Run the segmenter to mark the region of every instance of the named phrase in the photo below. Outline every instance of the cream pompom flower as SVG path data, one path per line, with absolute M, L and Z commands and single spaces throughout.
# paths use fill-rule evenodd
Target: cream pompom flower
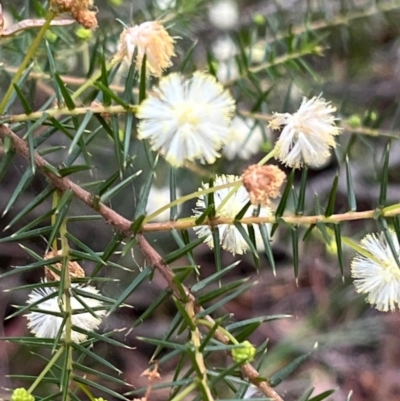
M 171 202 L 170 195 L 170 191 L 169 187 L 157 188 L 156 186 L 152 186 L 148 197 L 148 201 L 146 209 L 146 212 L 148 216 L 152 214 L 162 207 L 166 205 Z M 170 209 L 167 209 L 155 217 L 152 221 L 161 222 L 170 220 Z M 176 196 L 179 197 L 181 196 L 180 190 L 178 187 L 176 191 Z M 178 205 L 177 210 L 178 214 L 182 205 Z
M 130 63 L 137 49 L 136 62 L 137 69 L 140 69 L 145 53 L 146 55 L 146 68 L 149 74 L 160 77 L 165 69 L 172 65 L 171 58 L 175 56 L 174 49 L 174 44 L 175 40 L 168 34 L 163 25 L 156 21 L 148 21 L 130 28 L 126 29 L 121 33 L 118 47 L 117 58 L 124 59 Z
M 193 161 L 198 158 L 202 163 L 212 164 L 220 155 L 217 151 L 226 143 L 229 133 L 229 125 L 234 109 L 234 101 L 230 94 L 219 84 L 212 75 L 196 72 L 190 80 L 184 80 L 180 74 L 175 73 L 161 79 L 159 87 L 155 89 L 155 95 L 151 95 L 139 106 L 137 117 L 141 120 L 138 126 L 138 139 L 149 139 L 153 150 L 161 153 L 172 166 L 177 167 L 182 166 L 186 160 Z
M 354 279 L 354 284 L 358 293 L 368 294 L 367 301 L 381 311 L 392 311 L 396 310 L 396 304 L 400 309 L 400 268 L 397 264 L 390 247 L 383 232 L 379 234 L 369 234 L 361 240 L 360 246 L 372 256 L 359 254 L 354 258 L 351 264 L 351 274 Z M 400 246 L 396 235 L 392 230 L 389 234 L 391 238 L 396 254 L 400 257 Z
M 214 228 L 219 230 L 220 244 L 222 248 L 234 254 L 243 254 L 247 251 L 249 247 L 243 237 L 234 225 L 222 224 Z M 218 212 L 219 217 L 234 218 L 250 200 L 247 190 L 241 185 L 234 193 L 232 197 L 226 202 Z M 208 226 L 201 226 L 193 228 L 199 237 L 206 236 L 205 242 L 212 249 L 214 245 L 211 231 Z M 233 188 L 227 188 L 214 191 L 214 197 L 215 207 L 217 210 L 219 206 L 230 193 Z M 214 186 L 218 186 L 234 182 L 240 180 L 240 177 L 233 175 L 217 176 L 214 182 Z M 193 211 L 196 217 L 200 216 L 204 211 L 207 206 L 206 203 L 207 195 L 199 197 L 196 203 L 196 207 Z M 268 207 L 261 207 L 259 217 L 270 217 L 273 211 Z M 256 242 L 261 244 L 262 238 L 258 225 L 253 225 L 255 232 Z M 251 217 L 253 213 L 253 209 L 251 206 L 246 212 L 244 217 Z M 208 183 L 203 183 L 200 190 L 209 188 Z
M 54 312 L 61 313 L 64 311 L 62 305 L 58 298 L 58 289 L 54 287 L 41 287 L 33 290 L 30 294 L 27 303 L 30 304 L 35 304 L 33 311 L 25 315 L 28 320 L 28 327 L 36 337 L 47 338 L 55 338 L 59 331 L 64 318 L 50 314 L 46 312 Z M 96 317 L 89 312 L 84 312 L 84 305 L 72 294 L 70 299 L 72 312 L 72 325 L 89 332 L 97 329 L 101 323 L 102 317 L 104 317 L 106 310 L 100 309 L 103 305 L 101 301 L 90 297 L 91 294 L 98 296 L 99 292 L 94 286 L 79 286 L 76 284 L 72 284 L 74 288 L 77 288 L 87 293 L 88 295 L 79 297 L 88 307 L 92 309 Z M 86 340 L 87 335 L 79 332 L 72 329 L 71 338 L 72 341 L 78 343 Z M 61 338 L 65 338 L 65 325 L 63 331 Z
M 318 166 L 324 163 L 330 157 L 330 149 L 335 147 L 336 143 L 334 137 L 340 133 L 340 129 L 335 126 L 335 118 L 333 114 L 337 109 L 320 97 L 314 97 L 311 99 L 304 98 L 298 111 L 293 114 L 287 113 L 275 113 L 268 126 L 274 130 L 280 129 L 282 125 L 284 127 L 275 146 L 275 157 L 289 167 L 299 168 L 305 165 L 313 164 Z
M 228 160 L 232 160 L 237 157 L 244 160 L 248 160 L 250 157 L 258 152 L 263 141 L 263 135 L 260 127 L 254 125 L 254 120 L 250 119 L 243 119 L 237 116 L 235 116 L 230 127 L 230 134 L 227 142 L 223 149 L 223 153 Z

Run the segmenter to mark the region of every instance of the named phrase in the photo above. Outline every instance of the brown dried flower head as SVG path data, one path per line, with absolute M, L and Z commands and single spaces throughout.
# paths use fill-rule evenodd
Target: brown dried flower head
M 85 277 L 85 273 L 81 266 L 77 262 L 73 261 L 69 261 L 68 266 L 69 274 L 71 278 L 78 278 Z M 45 266 L 45 276 L 48 281 L 59 281 L 61 276 L 49 268 L 50 267 Z M 62 250 L 56 251 L 58 252 L 51 251 L 45 254 L 44 259 L 46 260 L 51 259 L 62 254 Z M 62 267 L 62 263 L 56 263 L 52 266 L 55 266 L 61 273 Z
M 168 33 L 162 24 L 157 21 L 148 21 L 130 28 L 126 29 L 121 33 L 116 57 L 121 60 L 123 59 L 130 63 L 136 50 L 136 65 L 139 70 L 146 53 L 146 68 L 149 74 L 160 77 L 165 69 L 172 66 L 171 57 L 175 56 L 174 49 L 175 40 Z
M 96 17 L 97 11 L 91 11 L 94 6 L 93 0 L 50 0 L 51 7 L 55 12 L 62 13 L 67 12 L 71 13 L 72 17 L 86 29 L 93 29 L 98 27 L 97 19 Z
M 97 12 L 83 9 L 73 9 L 71 12 L 74 19 L 79 23 L 86 29 L 94 29 L 98 27 L 98 24 L 96 16 Z
M 251 203 L 254 205 L 266 206 L 270 204 L 270 200 L 280 196 L 280 188 L 286 178 L 286 174 L 276 166 L 272 165 L 261 166 L 257 165 L 252 165 L 242 174 L 242 182 L 249 194 Z

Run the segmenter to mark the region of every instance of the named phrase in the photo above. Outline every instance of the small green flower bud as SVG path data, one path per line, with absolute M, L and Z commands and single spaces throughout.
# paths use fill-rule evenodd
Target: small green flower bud
M 357 128 L 361 126 L 362 125 L 361 118 L 357 115 L 352 115 L 348 120 L 348 124 L 349 124 L 351 128 Z
M 92 38 L 93 37 L 93 33 L 92 30 L 83 28 L 84 27 L 80 27 L 76 29 L 75 34 L 79 39 L 84 40 L 88 40 Z
M 48 30 L 45 35 L 46 39 L 50 42 L 53 43 L 57 40 L 58 36 L 57 34 L 49 30 Z
M 256 13 L 253 17 L 253 22 L 258 25 L 264 25 L 266 21 L 265 17 L 261 14 L 260 13 Z
M 254 358 L 256 353 L 256 349 L 250 342 L 246 340 L 246 341 L 242 342 L 238 348 L 234 348 L 232 351 L 232 357 L 235 362 L 242 364 L 249 362 L 251 362 Z
M 11 401 L 35 401 L 35 399 L 26 389 L 22 388 L 18 388 L 14 390 L 12 395 L 11 397 Z
M 108 401 L 104 399 L 105 398 L 99 397 L 101 398 L 94 398 L 94 401 Z

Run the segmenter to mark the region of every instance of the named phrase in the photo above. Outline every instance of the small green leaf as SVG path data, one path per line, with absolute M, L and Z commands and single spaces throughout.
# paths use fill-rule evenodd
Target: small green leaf
M 380 184 L 381 182 L 379 201 L 378 207 L 383 208 L 386 204 L 386 203 L 388 180 L 389 159 L 391 146 L 391 141 L 388 141 L 385 151 L 383 164 L 382 171 L 380 179 Z
M 314 386 L 313 388 L 306 390 L 303 394 L 299 399 L 298 401 L 309 401 L 309 398 L 312 394 L 314 390 Z
M 52 231 L 49 237 L 48 242 L 49 240 L 46 250 L 48 252 L 52 245 L 54 241 L 59 235 L 59 231 L 62 223 L 67 215 L 70 203 L 73 198 L 73 194 L 71 190 L 66 190 L 63 194 L 58 203 L 54 214 L 55 216 L 55 220 Z
M 11 227 L 30 212 L 40 205 L 51 195 L 52 195 L 55 190 L 51 185 L 49 185 L 22 210 L 14 217 L 4 230 L 4 231 L 10 228 Z
M 147 308 L 136 320 L 132 327 L 137 327 L 141 325 L 147 318 L 151 316 L 156 309 L 161 305 L 165 303 L 171 296 L 172 291 L 168 290 L 161 293 Z
M 123 148 L 123 152 L 124 168 L 127 168 L 129 161 L 131 160 L 130 145 L 132 137 L 133 123 L 134 119 L 132 113 L 127 113 L 124 134 Z
M 99 355 L 83 346 L 77 343 L 72 343 L 72 347 L 77 350 L 79 354 L 82 354 L 86 355 L 91 358 L 103 365 L 115 371 L 119 374 L 123 373 L 122 372 L 105 359 Z
M 17 267 L 12 270 L 11 270 L 0 275 L 0 279 L 2 279 L 8 276 L 18 273 L 20 273 L 32 270 L 49 265 L 60 262 L 61 258 L 61 257 L 57 256 L 57 257 L 46 260 L 41 259 L 40 261 L 36 262 L 26 265 Z
M 188 50 L 185 51 L 184 57 L 180 64 L 179 68 L 180 72 L 184 72 L 189 62 L 193 60 L 192 57 L 193 53 L 198 42 L 198 40 L 195 40 Z
M 23 239 L 27 239 L 36 237 L 47 234 L 52 231 L 53 228 L 50 226 L 45 226 L 47 227 L 42 227 L 28 231 L 18 231 L 18 232 L 11 235 L 11 236 L 0 239 L 0 243 L 2 242 L 15 241 L 19 241 Z M 48 217 L 53 213 L 47 213 Z M 37 219 L 41 219 L 44 217 L 42 216 L 41 216 Z
M 213 227 L 212 232 L 213 241 L 214 257 L 217 272 L 221 271 L 222 265 L 222 255 L 220 241 L 220 232 L 218 227 Z M 214 205 L 210 205 L 213 212 L 215 215 L 215 209 Z
M 121 182 L 115 186 L 116 187 L 111 188 L 100 197 L 100 201 L 103 203 L 107 203 L 110 199 L 116 195 L 130 183 L 142 173 L 141 169 L 135 173 L 129 176 Z
M 0 182 L 8 171 L 9 167 L 10 166 L 15 154 L 15 150 L 12 147 L 12 141 L 10 137 L 6 136 L 3 140 L 4 147 L 4 153 L 2 159 L 0 163 Z
M 182 318 L 180 314 L 176 314 L 175 316 L 170 323 L 168 328 L 162 338 L 162 340 L 167 341 L 171 338 L 171 337 L 178 329 L 182 322 Z M 151 358 L 151 360 L 155 360 L 160 352 L 163 348 L 162 346 L 158 346 L 154 352 Z
M 52 146 L 45 149 L 37 150 L 37 154 L 38 154 L 41 156 L 43 156 L 60 151 L 65 149 L 65 146 L 61 146 L 63 145 L 59 146 Z
M 130 401 L 129 399 L 114 391 L 105 386 L 102 386 L 102 385 L 98 383 L 79 376 L 73 376 L 73 381 L 77 383 L 81 383 L 96 389 L 102 391 L 107 394 L 118 399 L 120 399 L 126 401 Z
M 337 250 L 338 260 L 342 278 L 343 283 L 344 281 L 344 267 L 343 254 L 341 236 L 340 228 L 340 224 L 338 223 L 339 224 L 334 224 L 334 228 L 336 245 Z
M 60 178 L 61 178 L 61 176 L 58 171 L 55 167 L 49 164 L 43 166 L 43 170 L 49 172 L 47 173 L 51 173 Z
M 153 270 L 152 268 L 144 268 L 140 273 L 129 285 L 120 295 L 111 307 L 107 314 L 109 315 L 115 311 L 141 284 L 150 276 Z
M 54 71 L 54 74 L 53 74 L 57 84 L 57 86 L 59 89 L 67 107 L 70 111 L 75 109 L 75 104 L 72 98 L 71 97 L 69 92 L 65 85 L 60 76 L 57 72 Z
M 74 151 L 82 136 L 85 132 L 85 130 L 87 126 L 91 120 L 93 115 L 93 111 L 88 111 L 80 124 L 78 129 L 75 134 L 68 151 L 69 156 L 73 151 Z
M 302 241 L 306 241 L 306 240 L 310 235 L 312 232 L 312 231 L 316 226 L 316 224 L 311 224 L 307 230 L 306 231 L 302 239 Z
M 336 175 L 333 183 L 331 191 L 330 191 L 328 204 L 325 212 L 325 216 L 328 217 L 332 215 L 334 211 L 334 208 L 336 199 L 336 195 L 338 184 L 338 175 Z
M 137 73 L 136 68 L 136 63 L 131 61 L 127 77 L 124 84 L 125 87 L 124 92 L 122 98 L 128 103 L 134 103 L 133 99 L 133 95 L 136 77 Z
M 13 83 L 14 88 L 17 95 L 21 102 L 21 104 L 23 108 L 26 115 L 28 115 L 32 113 L 32 110 L 30 106 L 22 92 L 18 84 Z
M 249 200 L 244 207 L 239 211 L 235 217 L 236 222 L 237 221 L 239 221 L 243 218 L 247 211 L 251 206 L 251 202 Z
M 33 173 L 31 169 L 27 169 L 21 178 L 11 197 L 6 206 L 3 212 L 2 217 L 4 217 L 14 204 L 19 196 L 19 195 L 23 194 L 26 188 L 30 183 L 33 178 Z
M 39 216 L 23 226 L 23 227 L 10 236 L 12 237 L 10 238 L 15 238 L 15 236 L 20 234 L 21 233 L 29 231 L 32 227 L 35 227 L 47 220 L 52 216 L 55 210 L 56 209 L 50 209 L 49 211 L 42 214 L 39 214 Z M 20 246 L 22 246 L 21 243 Z
M 186 229 L 180 230 L 180 235 L 176 229 L 172 229 L 171 231 L 171 235 L 176 243 L 179 247 L 181 249 L 188 245 L 190 243 L 190 239 L 188 233 Z M 186 255 L 191 265 L 195 267 L 196 263 L 193 256 L 191 251 L 189 251 Z
M 211 301 L 232 291 L 241 286 L 242 284 L 247 282 L 249 278 L 245 278 L 243 279 L 237 280 L 216 288 L 217 289 L 210 289 L 207 293 L 198 296 L 198 303 L 201 305 L 205 304 Z
M 251 324 L 256 323 L 260 324 L 266 322 L 282 319 L 292 318 L 294 316 L 290 315 L 272 315 L 268 316 L 260 316 L 233 323 L 229 324 L 225 327 L 228 332 L 233 332 L 243 328 L 244 327 Z
M 293 181 L 295 172 L 294 168 L 290 174 L 289 174 L 280 202 L 275 213 L 276 218 L 279 219 L 283 214 L 285 210 L 287 201 L 290 193 L 291 191 Z
M 63 177 L 79 172 L 89 170 L 93 167 L 92 166 L 84 165 L 76 165 L 68 167 L 58 169 L 59 174 Z
M 199 282 L 192 286 L 191 290 L 194 294 L 206 288 L 212 283 L 218 280 L 233 269 L 238 266 L 241 261 L 238 261 L 233 263 L 225 268 L 205 278 Z
M 103 97 L 114 100 L 117 103 L 123 107 L 127 110 L 130 110 L 130 105 L 125 102 L 119 97 L 107 86 L 103 83 L 99 81 L 96 81 L 94 85 L 100 89 L 103 93 Z M 105 106 L 111 106 L 111 101 L 108 105 L 105 101 Z
M 76 362 L 74 363 L 73 364 L 73 368 L 82 372 L 87 373 L 91 376 L 93 377 L 98 376 L 98 377 L 123 386 L 131 386 L 130 384 L 120 379 L 113 376 L 107 374 L 97 369 L 93 369 L 80 363 Z M 108 337 L 100 336 L 101 340 Z
M 311 356 L 314 351 L 314 350 L 304 355 L 298 357 L 291 362 L 283 368 L 269 378 L 269 382 L 272 387 L 276 387 L 279 384 L 291 374 L 303 363 Z
M 65 236 L 76 245 L 87 253 L 88 254 L 84 256 L 90 257 L 90 260 L 100 263 L 106 264 L 97 253 L 96 253 L 88 246 L 70 233 L 66 233 Z
M 192 319 L 188 314 L 188 313 L 185 308 L 182 304 L 180 300 L 178 300 L 174 297 L 173 299 L 178 310 L 182 318 L 182 324 L 187 327 L 180 327 L 182 332 L 184 328 L 188 327 L 190 331 L 194 331 L 196 330 L 196 326 Z
M 130 228 L 133 234 L 137 234 L 139 232 L 146 217 L 146 214 L 141 214 L 143 215 L 139 215 L 132 223 Z
M 121 172 L 117 171 L 111 175 L 107 180 L 102 182 L 97 191 L 97 194 L 100 196 L 109 190 L 109 189 L 118 178 Z
M 208 202 L 206 203 L 207 209 L 210 205 L 211 206 L 211 210 L 208 217 L 213 218 L 216 216 L 215 203 L 214 196 L 215 192 L 213 191 L 209 193 L 208 193 L 206 197 L 204 196 L 202 197 L 205 202 Z M 210 176 L 208 188 L 213 188 L 214 186 L 214 178 Z
M 268 229 L 265 224 L 259 224 L 260 233 L 261 235 L 265 251 L 267 257 L 270 265 L 272 269 L 274 276 L 276 276 L 276 267 L 272 249 L 269 235 L 268 230 Z
M 203 242 L 206 237 L 207 236 L 203 236 L 191 242 L 183 247 L 172 252 L 165 256 L 164 259 L 165 264 L 169 264 L 183 256 L 186 255 L 200 244 Z
M 253 259 L 256 266 L 258 265 L 259 260 L 259 256 L 256 248 L 254 243 L 251 240 L 249 236 L 246 232 L 242 224 L 238 222 L 235 222 L 234 225 L 241 235 L 247 244 L 249 248 L 253 255 Z
M 139 201 L 136 207 L 135 214 L 135 218 L 146 213 L 146 207 L 148 202 L 148 198 L 150 193 L 155 173 L 155 169 L 157 162 L 157 160 L 156 160 L 152 170 L 151 170 L 145 183 L 141 189 L 140 194 Z
M 303 215 L 304 211 L 305 195 L 306 191 L 308 168 L 306 165 L 302 170 L 301 180 L 300 183 L 299 196 L 296 208 L 296 215 Z
M 248 283 L 250 284 L 246 284 L 240 285 L 240 286 L 236 291 L 225 297 L 209 307 L 205 309 L 201 312 L 198 315 L 199 319 L 210 314 L 224 305 L 228 302 L 234 299 L 252 287 L 255 283 Z M 245 281 L 244 279 L 243 282 Z
M 215 205 L 213 204 L 209 204 L 200 216 L 196 218 L 195 223 L 197 225 L 201 225 L 205 220 L 205 219 L 213 214 L 215 214 Z
M 355 211 L 357 210 L 357 206 L 355 194 L 353 186 L 353 182 L 351 174 L 349 159 L 347 153 L 346 156 L 346 178 L 347 186 L 348 200 L 349 210 L 351 211 Z
M 177 190 L 176 179 L 177 169 L 170 167 L 169 179 L 170 197 L 170 202 L 172 202 L 176 200 Z M 170 220 L 173 221 L 177 220 L 178 216 L 178 206 L 176 205 L 170 208 Z
M 309 399 L 308 401 L 321 401 L 325 399 L 334 393 L 335 391 L 333 388 L 332 390 L 328 390 L 316 396 Z
M 298 226 L 293 226 L 291 231 L 292 243 L 293 263 L 294 267 L 294 271 L 296 282 L 298 281 L 299 258 L 299 253 L 298 240 L 299 242 L 298 235 Z
M 114 253 L 117 249 L 124 238 L 124 235 L 120 233 L 116 233 L 111 239 L 109 243 L 105 248 L 104 251 L 101 256 L 102 261 L 107 262 L 108 262 L 109 258 L 114 255 Z M 98 263 L 95 267 L 91 275 L 91 277 L 96 277 L 104 266 L 102 263 Z

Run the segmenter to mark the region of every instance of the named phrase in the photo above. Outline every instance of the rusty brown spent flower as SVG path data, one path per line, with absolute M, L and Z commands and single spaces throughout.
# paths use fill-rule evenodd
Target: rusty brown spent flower
M 264 166 L 256 165 L 250 165 L 242 175 L 242 182 L 249 194 L 251 203 L 254 205 L 266 206 L 270 204 L 270 200 L 280 196 L 280 188 L 286 178 L 286 174 L 275 165 L 268 165 Z
M 97 18 L 96 19 L 97 10 L 93 10 L 94 6 L 93 0 L 50 0 L 51 7 L 54 11 L 58 13 L 62 13 L 66 12 L 71 13 L 72 17 L 86 29 L 94 29 L 98 27 Z
M 73 261 L 68 261 L 68 266 L 69 274 L 71 278 L 78 278 L 85 277 L 85 273 L 81 266 L 77 262 Z M 59 281 L 61 276 L 52 270 L 47 266 L 43 269 L 45 270 L 45 276 L 48 281 Z M 45 260 L 51 259 L 62 254 L 62 250 L 56 252 L 50 251 L 43 256 Z M 55 267 L 61 272 L 62 268 L 62 264 L 60 262 L 51 265 Z

